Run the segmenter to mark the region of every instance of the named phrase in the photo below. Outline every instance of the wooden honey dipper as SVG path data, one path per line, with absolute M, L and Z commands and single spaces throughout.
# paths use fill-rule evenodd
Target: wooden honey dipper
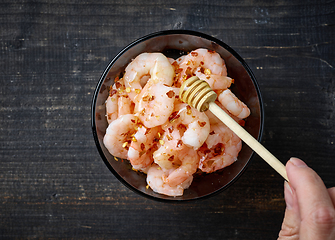
M 285 166 L 274 156 L 253 137 L 214 102 L 217 98 L 217 94 L 212 90 L 207 82 L 195 76 L 188 79 L 184 82 L 180 88 L 179 92 L 179 96 L 182 101 L 197 109 L 197 110 L 201 112 L 209 110 L 217 117 L 239 137 L 243 141 L 261 157 L 287 181 L 288 181 L 286 170 Z

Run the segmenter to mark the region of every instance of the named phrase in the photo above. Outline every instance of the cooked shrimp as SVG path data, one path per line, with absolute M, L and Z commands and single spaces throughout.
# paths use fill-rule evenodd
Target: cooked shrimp
M 193 181 L 193 176 L 189 176 L 184 182 L 178 185 L 172 187 L 166 183 L 163 179 L 165 179 L 167 174 L 169 173 L 165 171 L 157 165 L 153 164 L 149 169 L 147 175 L 147 183 L 151 189 L 155 192 L 169 196 L 182 196 L 184 191 L 184 189 L 186 189 L 190 186 L 192 181 Z
M 190 77 L 195 75 L 204 80 L 207 81 L 210 86 L 213 90 L 227 89 L 232 84 L 232 79 L 227 76 L 227 72 L 224 60 L 220 56 L 218 53 L 205 49 L 200 48 L 193 51 L 183 58 L 179 64 L 179 66 L 182 70 L 179 74 L 179 82 L 180 84 L 185 80 Z
M 219 123 L 211 126 L 211 132 L 205 143 L 199 151 L 200 158 L 199 167 L 202 171 L 209 173 L 216 171 L 230 165 L 236 161 L 239 152 L 240 152 L 242 145 L 240 138 L 234 133 L 225 125 L 223 123 Z
M 184 103 L 180 103 L 176 100 L 174 111 L 169 118 L 169 121 L 163 125 L 162 124 L 162 129 L 165 131 L 160 142 L 161 146 L 153 154 L 154 162 L 160 166 L 165 169 L 171 169 L 176 165 L 175 160 L 180 158 L 176 156 L 182 155 L 186 148 L 191 148 L 195 150 L 201 147 L 206 140 L 209 135 L 210 127 L 209 120 L 205 113 L 200 112 L 195 109 Z
M 106 105 L 106 115 L 108 123 L 109 124 L 116 119 L 121 116 L 127 114 L 132 114 L 134 109 L 134 103 L 130 100 L 128 96 L 125 88 L 123 78 L 119 79 L 118 76 L 115 80 L 115 82 L 112 87 L 109 91 L 109 95 L 105 103 Z
M 233 115 L 224 107 L 223 106 L 217 99 L 215 102 L 223 111 L 224 111 L 232 118 L 238 123 L 243 126 L 245 122 L 245 121 Z M 208 116 L 210 124 L 210 125 L 214 125 L 222 122 L 221 121 L 221 120 L 214 115 L 211 111 L 207 111 L 204 113 Z
M 110 123 L 106 130 L 106 133 L 103 139 L 103 143 L 108 150 L 113 156 L 121 158 L 127 158 L 128 146 L 131 142 L 132 135 L 135 131 L 136 121 L 136 117 L 132 114 L 128 114 L 120 117 Z
M 135 134 L 132 139 L 128 152 L 128 158 L 132 165 L 135 170 L 139 170 L 143 172 L 147 172 L 147 168 L 152 164 L 153 158 L 152 154 L 157 148 L 158 136 L 159 128 L 154 128 L 148 129 L 144 126 L 140 126 Z
M 173 82 L 174 74 L 174 70 L 168 59 L 164 55 L 160 53 L 142 53 L 135 58 L 126 68 L 123 78 L 124 79 L 126 88 L 130 90 L 128 94 L 131 100 L 134 101 L 136 96 L 142 89 L 145 83 L 143 79 L 153 84 L 159 82 L 171 86 Z M 146 76 L 150 75 L 150 78 L 146 77 Z
M 219 94 L 218 99 L 221 104 L 232 114 L 237 117 L 241 119 L 243 119 L 249 116 L 250 114 L 250 109 L 246 106 L 248 105 L 244 104 L 241 100 L 239 100 L 228 88 L 221 93 Z
M 175 107 L 173 112 L 169 118 L 169 122 L 162 126 L 164 130 L 172 127 L 178 129 L 181 133 L 181 139 L 183 143 L 190 147 L 192 147 L 196 150 L 203 144 L 208 136 L 210 129 L 209 119 L 205 113 L 197 111 L 197 110 L 191 107 L 185 103 L 180 103 L 176 101 Z
M 162 83 L 158 83 L 154 84 L 147 83 L 139 95 L 135 99 L 135 112 L 144 125 L 148 128 L 152 128 L 161 125 L 167 121 L 172 112 L 174 107 L 174 103 L 176 94 L 175 93 L 174 88 L 166 86 Z
M 196 171 L 198 167 L 199 162 L 199 158 L 200 158 L 197 152 L 197 151 L 192 148 L 185 146 L 184 146 L 181 151 L 178 152 L 178 156 L 172 161 L 176 162 L 176 160 L 180 162 L 180 166 L 173 170 L 168 176 L 165 180 L 165 181 L 169 186 L 173 187 L 177 186 L 181 184 L 191 177 Z

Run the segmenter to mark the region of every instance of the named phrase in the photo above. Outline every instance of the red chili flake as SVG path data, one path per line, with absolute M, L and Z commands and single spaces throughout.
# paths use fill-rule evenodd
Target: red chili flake
M 204 122 L 202 122 L 198 121 L 198 123 L 200 127 L 204 127 L 206 124 L 205 120 Z
M 202 65 L 204 65 L 204 62 L 202 61 L 199 63 Z
M 151 153 L 153 152 L 157 150 L 158 148 L 158 146 L 155 142 L 152 146 L 152 148 L 151 146 L 148 150 L 148 152 L 152 152 Z M 152 160 L 153 161 L 152 153 L 150 156 L 150 160 L 151 158 Z
M 179 70 L 179 65 L 175 60 L 172 64 L 172 65 L 175 70 L 175 73 L 178 68 Z
M 111 90 L 109 94 L 110 98 L 111 97 L 118 92 L 116 91 L 118 90 L 112 89 Z
M 198 53 L 196 52 L 191 52 L 191 54 L 193 57 L 197 57 L 198 55 Z
M 191 67 L 187 67 L 186 71 L 185 72 L 185 73 L 188 78 L 192 76 L 193 74 L 192 75 L 192 71 Z
M 177 148 L 182 146 L 183 143 L 182 140 L 179 140 L 177 143 L 177 147 L 176 145 Z
M 207 154 L 211 152 L 208 147 L 206 143 L 204 143 L 198 150 L 206 155 Z
M 142 144 L 140 145 L 142 152 L 145 148 L 145 147 L 144 143 L 140 143 Z
M 232 78 L 231 83 L 234 84 L 235 80 L 233 79 Z
M 214 53 L 216 52 L 212 50 L 208 50 L 209 53 Z
M 169 122 L 172 122 L 179 118 L 180 116 L 178 113 L 178 111 L 174 111 L 176 112 L 172 112 L 172 113 L 169 117 Z
M 216 133 L 213 131 L 208 134 L 210 135 L 214 135 Z
M 120 87 L 122 87 L 122 84 L 119 82 L 115 82 L 115 85 L 118 90 Z
M 186 125 L 182 124 L 179 124 L 177 127 L 178 130 L 185 132 L 187 129 Z
M 215 145 L 213 151 L 214 149 L 214 151 L 213 155 L 216 156 L 221 155 L 224 150 L 224 145 L 221 143 L 217 143 L 219 144 Z
M 131 119 L 131 122 L 135 123 L 136 121 L 133 119 Z
M 169 161 L 173 161 L 174 159 L 174 155 L 173 155 L 169 157 L 168 160 Z
M 166 93 L 166 94 L 169 98 L 173 98 L 175 95 L 174 91 L 172 90 L 171 90 Z
M 191 115 L 192 114 L 192 110 L 190 106 L 188 104 L 186 107 L 187 112 L 186 110 L 187 115 Z
M 240 120 L 238 123 L 240 124 L 238 125 L 245 126 L 245 121 L 244 120 Z

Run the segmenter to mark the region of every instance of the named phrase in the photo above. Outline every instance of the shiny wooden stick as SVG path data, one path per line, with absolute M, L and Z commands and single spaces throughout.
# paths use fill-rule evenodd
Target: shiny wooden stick
M 288 181 L 286 170 L 285 166 L 273 155 L 252 136 L 214 102 L 217 98 L 217 94 L 212 90 L 206 81 L 202 80 L 195 76 L 186 80 L 182 85 L 180 89 L 179 95 L 181 100 L 193 107 L 202 112 L 208 110 L 209 110 L 217 117 L 239 137 L 243 141 L 274 169 L 287 181 Z

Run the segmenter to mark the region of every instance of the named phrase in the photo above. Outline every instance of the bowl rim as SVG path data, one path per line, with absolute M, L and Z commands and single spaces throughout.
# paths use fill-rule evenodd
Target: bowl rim
M 100 89 L 105 80 L 105 79 L 111 68 L 114 64 L 123 54 L 134 46 L 144 41 L 155 37 L 167 35 L 178 35 L 182 34 L 186 35 L 190 35 L 203 38 L 213 42 L 221 46 L 231 53 L 242 65 L 250 77 L 254 85 L 259 100 L 260 116 L 260 124 L 257 141 L 260 142 L 262 138 L 264 129 L 264 107 L 259 85 L 254 74 L 243 58 L 232 48 L 222 41 L 204 33 L 191 30 L 164 30 L 145 35 L 137 39 L 129 44 L 116 54 L 114 58 L 109 63 L 100 77 L 93 94 L 91 105 L 91 126 L 94 140 L 100 156 L 108 168 L 119 181 L 125 186 L 136 193 L 155 201 L 175 203 L 178 202 L 188 202 L 202 199 L 206 199 L 215 195 L 223 191 L 229 187 L 239 179 L 248 167 L 255 154 L 253 150 L 247 162 L 234 178 L 224 186 L 209 194 L 189 199 L 160 198 L 145 193 L 135 188 L 120 176 L 111 165 L 105 155 L 100 145 L 96 128 L 95 115 L 97 97 Z

